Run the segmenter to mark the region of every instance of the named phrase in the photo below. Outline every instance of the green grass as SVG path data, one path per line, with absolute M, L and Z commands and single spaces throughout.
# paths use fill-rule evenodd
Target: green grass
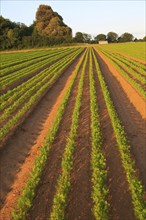
M 122 53 L 126 55 L 132 56 L 132 57 L 144 60 L 146 60 L 146 42 L 136 42 L 138 43 L 132 42 L 134 43 L 122 43 L 110 44 L 97 46 L 97 48 L 100 47 L 106 50 L 110 50 L 111 52 L 111 50 Z

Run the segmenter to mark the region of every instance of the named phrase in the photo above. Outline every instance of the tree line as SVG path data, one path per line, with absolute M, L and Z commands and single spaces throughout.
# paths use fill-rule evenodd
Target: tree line
M 75 37 L 72 36 L 72 29 L 65 24 L 62 17 L 58 13 L 53 11 L 51 7 L 47 5 L 40 5 L 36 13 L 36 18 L 32 25 L 28 26 L 22 23 L 18 23 L 10 21 L 10 20 L 0 16 L 0 40 L 1 50 L 10 49 L 21 49 L 26 48 L 41 47 L 50 46 L 58 44 L 93 43 L 97 43 L 100 41 L 107 41 L 110 43 L 120 42 L 141 41 L 146 41 L 146 36 L 142 39 L 136 39 L 132 34 L 128 33 L 124 33 L 119 37 L 117 33 L 113 32 L 109 32 L 107 35 L 103 34 L 98 34 L 93 40 L 91 35 L 86 33 L 78 32 L 75 35 Z

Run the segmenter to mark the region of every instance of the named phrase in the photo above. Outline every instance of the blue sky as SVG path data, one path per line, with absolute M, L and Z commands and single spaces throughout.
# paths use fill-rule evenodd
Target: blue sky
M 139 38 L 143 38 L 146 34 L 145 24 L 146 2 L 143 0 L 128 0 L 130 1 L 125 0 L 119 1 L 121 0 L 113 1 L 109 0 L 83 1 L 85 0 L 80 1 L 76 0 L 72 1 L 66 0 L 52 0 L 45 1 L 41 0 L 15 0 L 17 1 L 9 0 L 1 0 L 1 15 L 13 21 L 25 23 L 26 25 L 30 25 L 35 19 L 35 15 L 36 11 L 40 4 L 46 4 L 51 6 L 53 10 L 58 12 L 63 18 L 65 23 L 72 28 L 74 34 L 78 31 L 88 33 L 94 36 L 100 33 L 106 34 L 110 31 L 116 32 L 119 36 L 125 32 L 132 33 L 135 37 Z

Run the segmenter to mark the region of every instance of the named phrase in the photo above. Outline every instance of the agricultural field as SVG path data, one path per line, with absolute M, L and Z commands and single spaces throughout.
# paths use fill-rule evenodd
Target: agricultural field
M 127 44 L 96 45 L 84 47 L 83 46 L 7 53 L 1 53 L 0 80 L 0 157 L 1 164 L 0 206 L 0 213 L 1 219 L 25 220 L 73 220 L 77 219 L 86 220 L 146 220 L 146 112 L 146 66 L 143 48 L 138 44 L 137 50 L 130 50 L 131 44 Z
M 141 61 L 144 60 L 146 64 L 146 42 L 142 42 L 134 43 L 136 42 L 132 42 L 130 43 L 122 43 L 118 44 L 116 43 L 111 45 L 111 44 L 103 45 L 101 46 L 105 48 L 104 49 L 111 51 L 114 51 L 118 53 L 119 53 L 124 56 L 125 55 L 126 57 L 126 55 L 130 57 L 130 58 L 134 58 L 141 59 Z

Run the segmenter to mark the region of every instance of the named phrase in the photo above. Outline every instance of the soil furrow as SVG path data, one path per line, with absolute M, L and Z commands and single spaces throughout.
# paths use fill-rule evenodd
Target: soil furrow
M 33 202 L 33 205 L 27 217 L 28 220 L 38 219 L 48 219 L 50 214 L 51 208 L 53 204 L 53 198 L 56 191 L 56 186 L 59 174 L 61 173 L 61 166 L 62 156 L 66 145 L 66 141 L 70 130 L 72 115 L 73 111 L 73 107 L 75 103 L 75 98 L 77 94 L 78 80 L 79 82 L 80 73 L 79 73 L 74 83 L 73 89 L 72 89 L 70 97 L 66 107 L 65 112 L 61 121 L 61 122 L 58 133 L 52 146 L 50 150 L 50 151 L 47 164 L 45 166 L 40 183 L 36 191 L 36 196 Z
M 135 218 L 133 209 L 132 204 L 131 196 L 129 190 L 128 183 L 126 179 L 126 175 L 123 167 L 122 164 L 116 140 L 112 126 L 111 122 L 106 105 L 103 95 L 101 87 L 98 79 L 95 67 L 94 65 L 94 74 L 95 82 L 97 97 L 97 101 L 99 109 L 99 114 L 101 130 L 103 141 L 102 148 L 103 146 L 103 152 L 105 156 L 107 164 L 108 178 L 107 185 L 108 183 L 109 193 L 109 200 L 110 208 L 109 212 L 110 216 L 110 219 L 115 220 L 134 220 Z
M 20 193 L 26 181 L 33 166 L 36 157 L 39 152 L 39 149 L 42 144 L 50 126 L 54 119 L 58 108 L 62 100 L 61 94 L 63 95 L 72 76 L 76 65 L 79 59 L 77 59 L 64 73 L 53 86 L 49 91 L 42 99 L 33 111 L 21 126 L 17 129 L 15 133 L 2 150 L 1 149 L 0 160 L 1 169 L 0 175 L 1 179 L 0 186 L 0 205 L 2 208 L 0 214 L 3 216 L 8 216 L 9 220 L 10 211 L 15 206 L 16 200 Z
M 71 183 L 70 190 L 68 195 L 67 206 L 65 212 L 65 219 L 73 220 L 82 219 L 86 220 L 89 219 L 93 219 L 92 213 L 91 211 L 93 204 L 92 206 L 91 193 L 91 171 L 90 167 L 91 151 L 91 143 L 90 138 L 91 134 L 90 129 L 90 98 L 89 91 L 90 93 L 89 84 L 89 65 L 87 65 L 86 70 L 84 81 L 83 89 L 83 93 L 81 102 L 81 106 L 79 120 L 78 135 L 76 141 L 76 146 L 74 154 L 73 164 L 73 168 L 71 174 Z M 89 64 L 89 59 L 88 62 Z
M 48 68 L 54 64 L 61 59 L 62 59 L 67 56 L 71 54 L 72 52 L 71 53 L 66 55 L 66 54 L 60 58 L 60 57 L 56 59 L 55 60 L 50 62 L 50 63 L 44 65 L 40 68 L 39 68 L 33 72 L 34 71 L 30 71 L 31 73 L 27 75 L 26 74 L 23 78 L 19 79 L 15 82 L 5 87 L 7 88 L 0 90 L 0 93 L 1 95 L 7 92 L 8 91 L 13 89 L 14 88 L 27 81 L 31 78 L 35 76 L 42 71 Z M 34 65 L 33 63 L 32 65 Z
M 134 106 L 139 113 L 140 113 L 142 118 L 145 119 L 146 119 L 146 110 L 145 112 L 146 104 L 146 99 L 140 95 L 130 83 L 116 70 L 113 66 L 101 53 L 97 52 L 96 56 L 97 56 L 100 63 L 100 61 L 102 62 L 102 66 L 106 67 L 106 71 L 110 72 L 118 82 L 119 83 L 119 87 L 123 87 L 121 88 L 125 91 L 126 95 L 130 101 Z
M 14 133 L 18 126 L 20 126 L 26 119 L 32 111 L 33 111 L 40 101 L 52 87 L 53 86 L 55 86 L 59 79 L 63 77 L 64 73 L 65 72 L 69 70 L 67 69 L 69 69 L 76 64 L 78 59 L 80 58 L 83 53 L 83 50 L 79 55 L 78 54 L 76 58 L 75 56 L 75 58 L 71 63 L 69 67 L 66 67 L 66 70 L 59 75 L 59 77 L 54 80 L 53 84 L 49 86 L 31 106 L 28 111 L 26 111 L 22 117 L 14 124 L 12 129 L 10 129 L 9 134 L 4 137 L 0 144 L 0 151 L 2 147 L 3 148 L 5 144 L 10 138 Z M 16 114 L 17 112 L 18 112 L 18 108 L 17 110 Z M 12 118 L 12 113 L 11 116 Z M 17 114 L 14 115 L 16 116 Z
M 131 63 L 130 63 L 130 60 L 127 60 L 128 61 L 128 63 L 127 62 L 124 62 L 124 60 L 121 60 L 120 58 L 116 57 L 116 59 L 124 64 L 129 67 L 133 70 L 140 75 L 144 77 L 146 76 L 139 71 L 139 69 L 136 66 L 135 67 L 133 67 L 130 65 Z M 114 57 L 115 58 L 115 57 Z M 126 61 L 126 60 L 125 60 Z M 136 68 L 137 68 L 137 69 Z
M 128 76 L 134 80 L 144 89 L 145 89 L 145 85 L 135 76 L 131 73 L 129 72 L 131 71 L 127 71 L 124 67 L 121 66 L 123 65 L 121 65 L 113 59 L 111 58 L 110 58 L 113 62 L 117 64 L 123 71 L 127 73 Z
M 110 93 L 118 114 L 121 121 L 124 126 L 125 131 L 127 135 L 127 138 L 131 147 L 131 152 L 134 159 L 136 163 L 137 173 L 143 184 L 145 189 L 146 189 L 146 162 L 145 158 L 146 154 L 146 122 L 142 117 L 140 113 L 138 112 L 136 107 L 137 105 L 139 108 L 140 103 L 140 99 L 136 100 L 135 104 L 134 106 L 131 100 L 131 98 L 127 92 L 127 87 L 121 87 L 119 84 L 119 80 L 117 80 L 116 75 L 114 75 L 118 73 L 113 74 L 114 68 L 112 72 L 107 65 L 105 61 L 103 61 L 99 55 L 97 55 L 97 59 L 98 59 L 101 70 L 105 78 L 105 80 L 109 88 Z M 146 103 L 145 105 L 143 101 L 143 108 L 142 110 L 145 117 Z M 137 95 L 133 89 L 133 94 L 131 94 L 132 98 Z
M 139 59 L 135 57 L 133 57 L 129 55 L 123 54 L 124 53 L 113 51 L 116 53 L 124 57 L 129 58 L 133 60 L 143 64 L 146 65 L 146 61 L 141 59 Z

